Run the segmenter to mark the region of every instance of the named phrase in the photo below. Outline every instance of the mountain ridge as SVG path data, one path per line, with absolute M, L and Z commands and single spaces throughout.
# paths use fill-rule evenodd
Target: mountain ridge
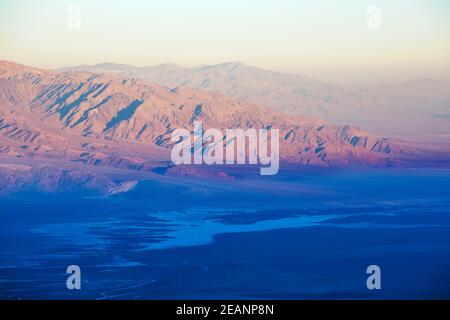
M 195 112 L 206 128 L 226 129 L 231 128 L 263 128 L 274 127 L 280 130 L 280 157 L 282 162 L 300 165 L 327 166 L 383 166 L 395 164 L 397 158 L 416 154 L 415 149 L 398 141 L 373 136 L 360 129 L 349 126 L 335 126 L 317 118 L 287 115 L 257 104 L 241 102 L 218 93 L 201 91 L 187 87 L 169 88 L 142 79 L 114 74 L 99 74 L 82 71 L 71 71 L 57 72 L 0 62 L 0 156 L 4 159 L 26 159 L 37 162 L 39 167 L 49 159 L 63 163 L 79 163 L 91 167 L 118 168 L 128 170 L 148 172 L 158 167 L 170 165 L 169 151 L 173 144 L 170 139 L 172 131 L 178 128 L 186 128 L 192 131 L 191 119 Z M 12 170 L 10 166 L 2 171 L 10 172 L 4 178 L 12 183 L 18 176 L 23 180 L 23 170 Z M 62 168 L 58 171 L 46 170 L 37 172 L 53 175 L 67 176 Z M 99 180 L 104 181 L 111 179 L 106 175 Z M 91 181 L 93 176 L 87 178 L 80 174 L 77 179 L 83 177 Z M 108 188 L 114 187 L 113 182 L 109 182 Z M 178 172 L 168 166 L 170 172 Z
M 352 134 L 362 134 L 366 140 L 374 138 L 358 129 L 346 126 L 335 127 L 319 119 L 307 117 L 294 117 L 275 112 L 256 104 L 246 104 L 216 93 L 209 93 L 185 87 L 171 89 L 135 78 L 117 77 L 113 75 L 103 75 L 84 72 L 66 72 L 55 74 L 51 73 L 49 78 L 45 75 L 38 79 L 28 77 L 29 71 L 16 75 L 8 80 L 29 81 L 30 85 L 44 86 L 29 102 L 30 109 L 39 113 L 42 119 L 53 119 L 55 124 L 62 123 L 61 130 L 73 129 L 85 136 L 98 136 L 104 133 L 111 138 L 131 138 L 142 142 L 147 130 L 146 125 L 159 125 L 162 130 L 151 136 L 151 141 L 164 146 L 168 140 L 171 129 L 186 126 L 196 107 L 201 106 L 203 119 L 210 127 L 225 128 L 241 127 L 245 128 L 270 126 L 278 122 L 285 135 L 300 126 L 315 128 L 325 132 L 327 127 L 339 133 L 340 143 L 350 143 L 344 139 L 353 139 Z M 133 105 L 136 101 L 140 101 L 129 117 L 111 125 L 110 121 L 120 112 Z M 156 112 L 153 117 L 149 117 L 149 113 Z M 184 103 L 192 99 L 194 103 Z M 161 125 L 167 126 L 165 132 Z
M 396 83 L 348 84 L 325 82 L 293 73 L 279 72 L 246 65 L 240 62 L 229 62 L 212 65 L 204 65 L 188 68 L 170 64 L 142 67 L 110 64 L 108 69 L 98 69 L 98 65 L 64 68 L 64 70 L 83 70 L 93 72 L 114 72 L 123 76 L 140 78 L 172 88 L 181 87 L 189 87 L 205 91 L 221 93 L 243 102 L 251 102 L 264 105 L 274 110 L 289 114 L 319 117 L 332 123 L 360 126 L 377 134 L 386 134 L 401 138 L 412 138 L 427 142 L 438 141 L 446 143 L 450 134 L 446 117 L 434 115 L 450 115 L 448 109 L 450 102 L 450 81 L 420 79 Z M 120 66 L 120 70 L 114 68 Z

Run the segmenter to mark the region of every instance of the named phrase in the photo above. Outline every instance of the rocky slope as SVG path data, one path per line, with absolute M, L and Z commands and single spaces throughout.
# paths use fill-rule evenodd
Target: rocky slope
M 363 85 L 346 85 L 324 82 L 294 74 L 275 72 L 245 65 L 237 61 L 215 65 L 207 65 L 190 68 L 185 68 L 170 64 L 148 67 L 138 67 L 116 64 L 85 65 L 66 69 L 88 71 L 98 73 L 112 73 L 124 76 L 145 79 L 171 88 L 183 86 L 220 93 L 243 102 L 253 102 L 268 106 L 274 110 L 297 115 L 315 116 L 334 123 L 356 125 L 376 133 L 392 135 L 410 139 L 412 138 L 430 142 L 437 140 L 445 142 L 450 135 L 448 128 L 450 97 L 450 82 L 427 79 L 398 83 L 375 83 Z
M 0 157 L 11 159 L 39 159 L 41 165 L 46 159 L 95 166 L 149 171 L 169 161 L 169 151 L 173 144 L 170 139 L 173 129 L 186 128 L 192 131 L 193 120 L 202 120 L 205 126 L 224 130 L 228 128 L 276 128 L 280 130 L 280 157 L 283 162 L 323 166 L 362 165 L 387 165 L 394 158 L 412 151 L 385 138 L 379 138 L 351 126 L 334 126 L 315 118 L 286 115 L 256 104 L 240 102 L 217 93 L 211 93 L 189 88 L 170 89 L 144 80 L 116 75 L 84 72 L 60 72 L 41 70 L 7 62 L 0 62 Z M 19 176 L 25 171 L 11 166 L 10 160 L 9 167 L 2 168 Z

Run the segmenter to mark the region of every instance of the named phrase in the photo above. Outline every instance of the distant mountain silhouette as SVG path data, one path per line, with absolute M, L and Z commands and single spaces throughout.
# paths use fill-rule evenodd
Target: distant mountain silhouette
M 137 67 L 115 64 L 87 65 L 63 69 L 102 73 L 107 72 L 129 77 L 136 77 L 172 88 L 184 86 L 207 91 L 220 93 L 243 102 L 251 102 L 265 105 L 274 110 L 292 114 L 318 117 L 333 123 L 361 126 L 377 134 L 387 134 L 407 138 L 419 139 L 430 142 L 436 140 L 443 142 L 449 141 L 450 133 L 448 120 L 450 101 L 450 82 L 427 79 L 398 83 L 377 83 L 362 85 L 348 85 L 325 82 L 293 74 L 270 71 L 236 62 L 231 62 L 215 65 L 205 65 L 192 68 L 185 68 L 172 64 L 166 64 L 149 67 Z

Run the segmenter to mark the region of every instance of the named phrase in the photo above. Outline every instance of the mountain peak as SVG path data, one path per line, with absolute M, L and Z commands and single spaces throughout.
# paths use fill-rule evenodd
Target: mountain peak
M 230 71 L 234 70 L 238 68 L 247 67 L 244 63 L 237 61 L 230 61 L 232 62 L 228 62 L 217 65 L 217 66 L 221 67 L 225 67 L 228 71 Z
M 246 66 L 243 62 L 237 61 L 228 61 L 230 62 L 226 62 L 219 65 L 232 66 Z
M 28 66 L 14 62 L 4 60 L 0 60 L 0 69 L 3 70 L 7 71 L 12 72 L 38 71 L 40 72 L 44 71 L 44 70 Z

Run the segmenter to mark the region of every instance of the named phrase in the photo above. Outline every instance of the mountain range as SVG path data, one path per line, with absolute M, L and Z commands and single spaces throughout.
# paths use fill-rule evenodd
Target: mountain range
M 179 173 L 181 169 L 171 168 L 169 154 L 172 145 L 171 134 L 176 128 L 186 128 L 192 131 L 193 120 L 202 120 L 206 127 L 222 129 L 229 128 L 276 128 L 280 130 L 280 158 L 285 163 L 296 165 L 335 166 L 363 165 L 376 166 L 395 165 L 407 158 L 423 155 L 423 151 L 410 144 L 370 134 L 358 128 L 346 125 L 336 126 L 318 118 L 285 112 L 254 102 L 246 101 L 252 99 L 228 97 L 221 93 L 184 86 L 174 86 L 155 84 L 162 81 L 128 71 L 111 72 L 116 66 L 106 65 L 94 70 L 44 70 L 4 61 L 0 61 L 0 190 L 36 188 L 51 190 L 76 187 L 97 188 L 111 193 L 132 187 L 138 177 L 171 172 Z M 179 70 L 176 66 L 167 65 L 153 68 L 153 70 Z M 225 68 L 242 68 L 242 64 L 229 64 Z M 186 169 L 183 174 L 198 174 Z M 228 176 L 221 171 L 218 177 Z
M 187 87 L 222 94 L 242 102 L 251 102 L 264 105 L 274 110 L 289 114 L 318 117 L 332 123 L 359 126 L 373 133 L 429 142 L 440 142 L 444 143 L 449 141 L 450 97 L 450 82 L 430 79 L 422 79 L 397 83 L 382 82 L 363 84 L 345 84 L 325 82 L 295 74 L 276 72 L 246 65 L 238 61 L 213 65 L 203 65 L 191 68 L 185 68 L 172 64 L 168 64 L 146 67 L 136 67 L 128 65 L 108 63 L 72 67 L 61 69 L 65 71 L 86 71 L 96 73 L 111 73 L 127 77 L 134 77 L 147 80 L 170 88 Z

